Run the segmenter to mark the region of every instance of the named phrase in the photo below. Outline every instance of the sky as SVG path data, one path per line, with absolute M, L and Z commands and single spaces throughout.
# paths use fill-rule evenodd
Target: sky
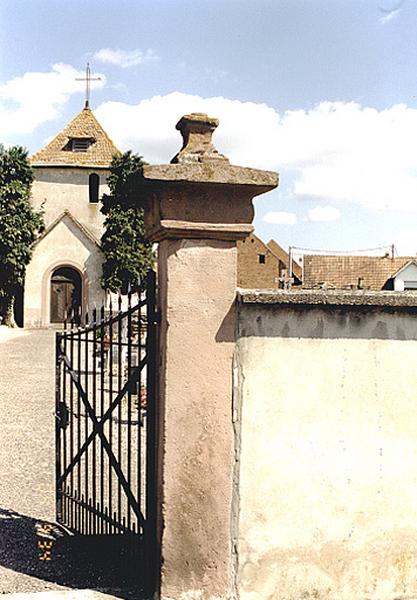
M 266 242 L 274 237 L 282 246 L 331 251 L 353 251 L 377 248 L 380 254 L 393 242 L 399 254 L 417 255 L 417 0 L 0 0 L 0 143 L 22 144 L 32 153 L 40 149 L 84 107 L 85 84 L 76 80 L 84 75 L 87 61 L 98 80 L 92 83 L 91 104 L 94 113 L 120 150 L 132 149 L 151 163 L 167 163 L 182 145 L 174 124 L 187 112 L 204 112 L 221 120 L 214 137 L 215 146 L 235 164 L 279 171 L 280 188 L 255 199 L 255 233 Z

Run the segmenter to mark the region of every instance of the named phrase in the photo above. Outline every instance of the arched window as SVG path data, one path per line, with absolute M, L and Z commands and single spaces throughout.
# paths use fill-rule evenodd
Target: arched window
M 97 174 L 93 173 L 89 175 L 89 202 L 92 203 L 97 203 L 99 199 L 99 177 Z

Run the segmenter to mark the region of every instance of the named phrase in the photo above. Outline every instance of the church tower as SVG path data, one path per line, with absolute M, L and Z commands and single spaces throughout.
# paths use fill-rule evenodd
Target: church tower
M 120 153 L 97 120 L 86 101 L 85 107 L 50 143 L 30 159 L 35 172 L 31 203 L 36 208 L 43 208 L 46 229 L 36 243 L 31 261 L 27 268 L 24 291 L 24 327 L 43 327 L 62 322 L 69 310 L 79 311 L 82 315 L 103 303 L 104 294 L 99 282 L 101 274 L 102 255 L 99 245 L 104 218 L 100 211 L 99 197 L 108 192 L 106 181 L 109 171 L 109 166 L 113 156 Z

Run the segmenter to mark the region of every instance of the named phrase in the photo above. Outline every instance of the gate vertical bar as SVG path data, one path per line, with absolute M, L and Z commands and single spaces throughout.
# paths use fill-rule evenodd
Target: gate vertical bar
M 76 528 L 80 528 L 81 507 L 80 509 L 81 491 L 81 461 L 79 461 L 77 467 L 77 480 L 76 501 L 77 499 L 76 508 Z M 81 399 L 79 390 L 77 390 L 77 421 L 78 419 L 77 428 L 77 452 L 79 452 L 81 447 Z M 81 345 L 81 326 L 79 321 L 77 333 L 77 379 L 79 383 L 81 380 L 81 356 L 82 352 Z
M 118 369 L 117 383 L 119 391 L 121 389 L 122 381 L 122 367 L 123 363 L 122 348 L 122 322 L 120 319 L 118 322 Z M 122 454 L 122 443 L 121 439 L 122 431 L 121 425 L 122 419 L 122 406 L 120 401 L 118 408 L 118 417 L 117 424 L 118 436 L 117 440 L 118 448 L 118 460 L 119 464 L 123 469 Z M 117 489 L 117 512 L 119 525 L 121 522 L 122 517 L 121 496 L 121 486 L 120 481 L 118 478 Z M 122 305 L 122 299 L 120 295 L 118 297 L 118 312 L 121 313 Z
M 113 400 L 113 319 L 112 302 L 110 298 L 109 309 L 109 353 L 107 361 L 109 384 L 109 407 Z M 110 517 L 112 513 L 112 467 L 109 468 L 108 483 L 108 504 Z M 113 432 L 112 419 L 110 419 L 108 428 L 110 445 L 113 447 Z M 111 524 L 109 528 L 110 533 L 114 533 L 114 528 Z
M 61 438 L 62 454 L 61 452 L 62 465 L 61 465 L 64 471 L 67 465 L 67 412 L 67 368 L 64 362 L 60 370 L 62 375 L 61 386 L 61 412 L 60 410 L 61 423 L 60 432 Z M 64 483 L 61 489 L 61 497 L 62 517 L 65 522 L 67 521 L 68 513 L 68 504 L 66 494 L 66 484 Z M 66 322 L 65 323 L 65 328 L 64 333 L 61 338 L 61 343 L 64 355 L 66 355 L 67 349 Z M 64 424 L 62 421 L 64 418 Z
M 57 332 L 55 338 L 55 445 L 56 443 L 55 454 L 56 498 L 56 509 L 57 521 L 62 521 L 62 497 L 61 488 L 59 481 L 61 474 L 61 434 L 60 411 L 61 385 L 61 367 L 60 356 L 61 334 Z
M 100 312 L 100 386 L 100 418 L 102 418 L 104 411 L 105 394 L 104 385 L 104 343 L 105 327 L 104 318 L 105 314 L 104 310 L 104 306 L 102 306 Z M 104 455 L 104 448 L 102 444 L 100 444 L 100 510 L 99 533 L 101 534 L 105 533 L 105 523 L 103 518 L 104 510 L 104 470 L 105 466 Z
M 89 398 L 89 342 L 88 313 L 87 311 L 85 314 L 85 385 L 84 389 L 87 399 Z M 85 472 L 84 495 L 85 502 L 88 504 L 89 494 L 89 479 L 90 475 L 89 470 L 89 449 L 87 449 L 85 453 Z M 89 522 L 89 517 L 88 510 L 85 504 L 83 508 L 84 518 L 84 533 L 90 533 L 88 526 Z M 86 413 L 84 427 L 84 441 L 86 441 L 88 437 L 88 419 Z
M 147 358 L 147 409 L 146 454 L 146 527 L 144 532 L 145 542 L 145 548 L 148 554 L 147 559 L 149 563 L 149 580 L 147 584 L 152 592 L 156 579 L 157 557 L 156 534 L 156 468 L 157 420 L 157 364 L 157 325 L 156 302 L 156 274 L 152 270 L 147 273 L 147 338 L 146 342 Z
M 94 307 L 93 314 L 93 360 L 92 358 L 93 366 L 93 379 L 92 384 L 93 388 L 92 403 L 94 413 L 96 414 L 97 406 L 97 396 L 96 398 L 97 390 L 97 309 Z M 97 492 L 96 479 L 97 475 L 96 470 L 97 459 L 96 454 L 96 440 L 93 440 L 92 455 L 92 476 L 92 507 L 96 508 L 96 496 Z M 95 514 L 93 516 L 93 526 L 92 533 L 97 534 L 97 518 Z
M 136 452 L 137 468 L 137 489 L 136 493 L 140 510 L 144 511 L 142 495 L 142 471 L 144 462 L 142 459 L 142 429 L 143 425 L 142 420 L 142 413 L 143 409 L 142 404 L 142 333 L 142 325 L 141 321 L 142 317 L 141 292 L 139 289 L 138 296 L 137 325 L 137 367 L 138 371 L 137 392 L 137 448 Z M 140 523 L 137 519 L 137 531 L 140 532 Z
M 132 430 L 132 386 L 129 382 L 127 393 L 128 404 L 127 409 L 128 410 L 127 417 L 127 481 L 130 488 L 131 486 L 131 472 L 132 468 L 131 445 L 132 440 L 131 436 Z M 131 299 L 131 293 L 129 290 L 128 297 L 128 311 L 127 334 L 127 376 L 130 380 L 132 376 L 132 332 Z M 126 496 L 127 516 L 127 524 L 129 530 L 131 527 L 131 506 L 128 498 Z
M 70 381 L 70 419 L 69 423 L 70 429 L 70 454 L 72 459 L 74 452 L 74 387 L 72 381 Z M 73 366 L 74 356 L 74 317 L 72 316 L 70 325 L 71 329 L 70 338 L 70 362 Z M 67 524 L 71 527 L 75 526 L 74 525 L 74 502 L 71 500 L 69 509 L 70 509 L 70 518 Z M 72 468 L 70 475 L 70 493 L 71 499 L 74 497 L 74 473 Z

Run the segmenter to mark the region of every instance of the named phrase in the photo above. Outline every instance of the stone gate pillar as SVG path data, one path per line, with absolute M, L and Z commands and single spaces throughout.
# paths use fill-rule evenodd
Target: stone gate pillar
M 138 181 L 145 201 L 145 226 L 148 238 L 159 243 L 158 264 L 159 304 L 161 312 L 159 351 L 160 366 L 159 459 L 158 495 L 161 563 L 160 596 L 163 600 L 212 600 L 231 598 L 233 594 L 232 502 L 235 453 L 232 394 L 232 367 L 235 339 L 235 299 L 237 256 L 236 241 L 247 236 L 252 230 L 253 209 L 252 198 L 277 186 L 278 177 L 276 173 L 234 166 L 214 148 L 211 137 L 219 121 L 202 114 L 192 114 L 183 117 L 177 125 L 184 139 L 182 149 L 168 165 L 145 166 Z

